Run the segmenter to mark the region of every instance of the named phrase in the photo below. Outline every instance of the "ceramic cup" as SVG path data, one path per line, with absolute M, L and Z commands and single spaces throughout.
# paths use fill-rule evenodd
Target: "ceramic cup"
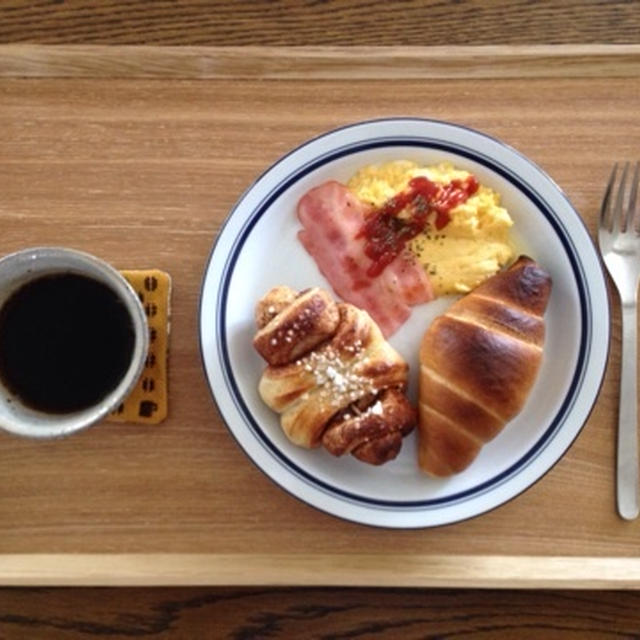
M 3 307 L 14 294 L 30 283 L 49 275 L 72 274 L 86 277 L 107 286 L 117 298 L 116 304 L 121 303 L 128 314 L 133 335 L 133 344 L 131 348 L 131 333 L 128 329 L 129 340 L 125 354 L 131 354 L 129 363 L 122 376 L 115 380 L 115 385 L 105 390 L 105 395 L 88 406 L 66 412 L 42 410 L 28 405 L 14 390 L 9 388 L 0 371 L 0 428 L 17 435 L 38 438 L 49 438 L 69 435 L 97 422 L 121 403 L 131 391 L 142 372 L 147 354 L 149 338 L 147 320 L 141 303 L 136 293 L 122 275 L 107 263 L 89 254 L 61 247 L 35 247 L 10 254 L 0 260 L 0 318 Z

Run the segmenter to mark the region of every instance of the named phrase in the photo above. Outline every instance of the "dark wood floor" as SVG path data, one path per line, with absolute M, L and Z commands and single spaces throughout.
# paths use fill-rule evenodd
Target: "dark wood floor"
M 227 589 L 181 588 L 127 589 L 0 589 L 0 636 L 1 640 L 89 638 L 227 638 L 237 640 L 273 638 L 370 639 L 518 638 L 549 640 L 555 638 L 574 638 L 578 640 L 640 638 L 640 592 L 533 591 L 381 589 L 269 589 L 265 588 Z
M 435 46 L 449 45 L 637 43 L 640 31 L 640 6 L 636 0 L 537 0 L 459 0 L 452 2 L 437 0 L 400 0 L 386 3 L 373 0 L 262 0 L 250 2 L 187 0 L 103 0 L 96 2 L 53 0 L 11 0 L 0 4 L 0 42 L 34 42 L 50 44 L 144 44 L 179 45 L 402 45 Z

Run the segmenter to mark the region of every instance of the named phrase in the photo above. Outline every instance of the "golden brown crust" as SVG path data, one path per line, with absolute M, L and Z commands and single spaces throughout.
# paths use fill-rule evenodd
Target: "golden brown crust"
M 415 413 L 403 393 L 407 383 L 408 365 L 383 337 L 381 331 L 366 312 L 346 303 L 333 304 L 338 319 L 332 333 L 324 332 L 322 340 L 309 350 L 306 343 L 302 354 L 298 354 L 293 344 L 275 357 L 273 352 L 267 350 L 271 360 L 260 379 L 258 391 L 265 403 L 280 414 L 281 425 L 288 438 L 297 445 L 310 448 L 324 444 L 335 455 L 351 453 L 373 464 L 379 464 L 397 455 L 402 438 L 415 425 Z M 319 290 L 310 290 L 293 299 L 257 333 L 264 335 L 284 319 L 295 316 L 292 310 L 300 306 L 300 300 L 319 299 Z M 373 420 L 363 422 L 366 437 L 350 442 L 347 432 L 356 426 L 344 417 L 366 411 L 376 406 Z M 321 292 L 325 311 L 330 308 L 325 298 L 328 294 Z M 333 419 L 333 429 L 324 442 L 324 437 Z M 399 434 L 399 441 L 388 437 L 391 433 Z M 304 335 L 298 335 L 293 342 L 305 340 Z M 383 408 L 381 419 L 377 407 Z M 264 337 L 257 342 L 264 346 Z M 347 424 L 339 427 L 346 420 Z
M 463 305 L 456 305 L 448 311 L 449 317 L 454 317 L 464 321 L 475 322 L 480 316 L 484 326 L 498 332 L 502 332 L 540 347 L 544 344 L 545 327 L 542 317 L 528 313 L 519 308 L 510 306 L 499 300 L 493 298 L 483 297 L 480 292 L 475 295 L 466 297 Z
M 465 469 L 476 457 L 483 444 L 471 436 L 461 425 L 453 423 L 440 414 L 433 412 L 421 402 L 419 408 L 419 432 L 420 438 L 418 452 L 420 468 L 432 475 L 442 477 L 457 473 Z M 425 430 L 424 425 L 429 425 Z
M 529 257 L 522 255 L 514 262 L 509 269 L 500 272 L 477 287 L 472 293 L 477 295 L 496 299 L 512 307 L 519 308 L 535 316 L 542 316 L 546 308 L 551 289 L 551 280 L 548 273 Z
M 276 287 L 267 293 L 257 304 L 255 314 L 259 329 L 254 338 L 253 343 L 256 349 L 269 364 L 274 365 L 285 364 L 294 360 L 306 353 L 334 334 L 338 325 L 339 317 L 337 305 L 328 293 L 318 288 L 313 288 L 298 294 L 287 287 Z
M 390 433 L 382 435 L 370 441 L 364 443 L 352 451 L 352 455 L 362 462 L 377 466 L 383 464 L 396 458 L 401 448 L 403 435 L 399 432 L 395 431 Z
M 460 321 L 445 314 L 436 319 L 422 341 L 420 354 L 422 366 L 437 373 L 455 388 L 459 389 L 481 406 L 506 421 L 513 417 L 519 410 L 536 376 L 541 355 L 540 348 L 478 325 Z
M 485 443 L 492 439 L 522 408 L 535 381 L 541 361 L 544 336 L 543 314 L 547 304 L 551 287 L 550 277 L 532 259 L 522 256 L 508 270 L 501 272 L 452 305 L 448 311 L 433 322 L 423 337 L 420 350 L 419 465 L 426 472 L 435 475 L 447 475 L 460 471 L 470 464 Z
M 255 324 L 259 330 L 263 328 L 299 296 L 298 292 L 287 286 L 276 286 L 258 301 L 255 308 Z
M 400 450 L 402 438 L 410 432 L 415 424 L 416 416 L 404 393 L 397 388 L 383 390 L 370 404 L 361 408 L 353 405 L 334 417 L 322 436 L 322 443 L 332 454 L 338 456 L 351 452 L 358 458 L 371 464 L 379 465 L 396 457 Z
M 492 439 L 503 427 L 503 420 L 480 405 L 472 398 L 463 394 L 461 390 L 456 388 L 445 379 L 437 376 L 433 370 L 426 367 L 421 367 L 419 394 L 422 406 L 429 407 L 432 412 L 447 416 L 448 420 L 456 424 L 463 424 L 473 436 L 484 441 Z

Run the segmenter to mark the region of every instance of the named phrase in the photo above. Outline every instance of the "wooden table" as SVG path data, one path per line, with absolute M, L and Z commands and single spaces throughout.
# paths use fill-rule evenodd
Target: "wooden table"
M 180 48 L 101 46 L 108 38 L 122 46 L 136 40 L 136 3 L 119 23 L 115 4 L 74 23 L 64 5 L 40 15 L 39 28 L 25 26 L 31 10 L 19 6 L 1 26 L 11 42 L 34 40 L 0 47 L 0 255 L 28 244 L 65 244 L 94 252 L 121 268 L 159 267 L 171 272 L 174 282 L 169 421 L 157 427 L 103 424 L 67 440 L 39 444 L 0 435 L 0 584 L 39 585 L 39 589 L 0 590 L 0 637 L 76 637 L 84 635 L 170 635 L 230 637 L 296 637 L 307 633 L 421 637 L 455 631 L 489 636 L 498 631 L 598 637 L 637 631 L 637 594 L 566 589 L 621 589 L 640 585 L 637 523 L 623 523 L 615 514 L 613 480 L 619 317 L 615 312 L 611 361 L 595 411 L 570 451 L 544 479 L 513 502 L 473 521 L 434 530 L 390 531 L 362 527 L 323 515 L 282 492 L 253 466 L 235 444 L 217 414 L 202 375 L 196 331 L 198 290 L 206 258 L 224 216 L 248 184 L 273 160 L 312 135 L 354 120 L 402 114 L 445 119 L 472 126 L 504 139 L 541 165 L 564 189 L 593 232 L 604 183 L 613 160 L 636 158 L 640 147 L 640 128 L 633 125 L 640 106 L 640 48 L 616 30 L 615 46 L 586 45 L 588 28 L 598 29 L 593 15 L 581 21 L 577 7 L 565 46 L 530 45 L 474 49 L 444 46 L 443 32 L 430 50 L 416 46 L 414 3 L 406 3 L 402 19 L 408 30 L 406 47 L 369 48 L 372 32 L 385 39 L 385 30 L 365 32 L 359 47 L 327 46 L 326 33 L 298 23 L 312 48 L 285 49 L 285 32 L 265 7 L 261 32 L 243 49 L 218 26 L 216 47 L 200 46 L 209 36 L 205 28 Z M 150 15 L 150 42 L 173 45 L 170 14 Z M 41 589 L 59 585 L 131 585 L 118 590 Z M 366 14 L 338 2 L 338 12 L 348 26 Z M 231 31 L 249 38 L 256 24 L 247 18 Z M 492 32 L 487 15 L 477 26 L 485 44 Z M 355 30 L 341 29 L 334 39 L 341 46 Z M 473 591 L 467 587 L 526 589 L 522 591 Z M 533 8 L 529 19 L 543 19 L 543 10 Z M 408 590 L 408 586 L 437 587 L 441 590 Z M 136 589 L 138 585 L 164 585 L 163 589 Z M 108 23 L 120 26 L 105 35 Z

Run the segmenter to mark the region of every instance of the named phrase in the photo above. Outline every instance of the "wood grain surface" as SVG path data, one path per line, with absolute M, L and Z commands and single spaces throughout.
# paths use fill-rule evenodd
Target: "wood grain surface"
M 66 440 L 40 443 L 0 435 L 0 553 L 242 553 L 341 554 L 357 552 L 370 555 L 381 548 L 414 555 L 482 554 L 576 556 L 636 556 L 638 528 L 617 519 L 613 498 L 614 423 L 616 414 L 618 345 L 614 342 L 610 369 L 590 421 L 570 451 L 547 476 L 519 498 L 479 519 L 434 530 L 397 532 L 344 523 L 310 508 L 279 489 L 248 461 L 219 419 L 201 370 L 196 329 L 200 280 L 214 237 L 235 200 L 266 166 L 297 144 L 329 128 L 362 119 L 401 114 L 447 119 L 483 130 L 508 142 L 547 170 L 564 189 L 593 232 L 603 186 L 614 160 L 633 158 L 640 145 L 640 129 L 628 127 L 640 107 L 636 86 L 621 79 L 504 80 L 397 81 L 391 94 L 385 82 L 357 81 L 264 82 L 153 80 L 3 80 L 0 84 L 0 128 L 3 132 L 0 180 L 2 234 L 0 248 L 3 254 L 29 244 L 62 244 L 94 252 L 120 268 L 158 267 L 171 273 L 174 285 L 170 375 L 170 418 L 158 428 L 106 424 Z
M 0 590 L 0 636 L 4 640 L 23 640 L 27 638 L 45 638 L 49 640 L 69 640 L 77 638 L 143 639 L 196 638 L 242 640 L 285 639 L 352 640 L 436 640 L 456 638 L 550 640 L 565 638 L 580 640 L 614 640 L 638 638 L 638 613 L 640 593 L 550 591 L 478 591 L 394 589 L 202 589 L 57 589 L 41 588 L 20 590 Z
M 0 44 L 0 77 L 42 78 L 144 78 L 290 80 L 350 80 L 451 79 L 583 77 L 638 78 L 640 74 L 640 45 L 539 45 L 519 46 L 499 45 L 471 47 L 458 46 L 424 47 L 382 47 L 363 46 L 341 47 L 276 47 L 272 46 L 210 47 L 76 45 Z
M 9 0 L 3 3 L 0 24 L 0 42 L 34 42 L 52 44 L 137 44 L 232 46 L 255 45 L 295 46 L 300 45 L 400 45 L 435 46 L 446 45 L 635 43 L 640 31 L 640 12 L 636 0 L 537 0 L 461 0 L 454 2 L 435 0 L 401 0 L 385 3 L 368 0 L 262 0 L 247 2 L 192 0 L 104 0 L 100 2 L 35 0 Z
M 260 553 L 246 551 L 234 553 L 53 553 L 3 554 L 0 558 L 1 585 L 12 586 L 286 586 L 292 585 L 354 587 L 371 586 L 386 587 L 409 586 L 549 589 L 556 588 L 596 589 L 600 588 L 637 589 L 640 575 L 640 559 L 631 555 L 594 557 L 583 556 L 478 554 L 456 553 L 443 554 L 395 553 L 363 553 L 359 551 L 348 553 L 292 553 L 280 550 Z
M 281 90 L 258 126 L 253 126 L 244 99 L 257 96 L 242 90 L 224 104 L 238 110 L 235 136 L 246 156 L 226 150 L 206 115 L 184 110 L 195 90 L 188 82 L 163 90 L 151 83 L 137 92 L 117 84 L 105 111 L 95 108 L 109 90 L 94 83 L 25 86 L 0 82 L 0 179 L 3 188 L 21 175 L 8 200 L 0 196 L 0 253 L 31 240 L 19 227 L 34 219 L 42 228 L 32 239 L 56 237 L 50 210 L 82 212 L 83 232 L 73 230 L 72 214 L 60 216 L 63 226 L 57 237 L 77 239 L 99 230 L 106 256 L 125 265 L 140 249 L 132 239 L 119 251 L 122 233 L 105 231 L 115 211 L 118 231 L 140 231 L 132 196 L 143 195 L 149 204 L 142 208 L 165 240 L 173 233 L 185 239 L 147 254 L 150 263 L 175 266 L 169 257 L 176 246 L 190 248 L 189 234 L 197 238 L 195 259 L 186 252 L 178 271 L 182 286 L 201 272 L 200 254 L 207 251 L 221 214 L 266 163 L 309 134 L 356 117 L 397 113 L 392 93 L 381 83 L 374 103 L 364 85 L 343 84 L 339 98 L 327 99 L 324 82 L 315 83 L 319 109 L 312 111 L 306 86 L 280 84 L 305 103 L 304 123 L 290 124 L 296 110 Z M 629 638 L 640 638 L 639 593 L 612 591 L 572 591 L 376 589 L 204 589 L 0 589 L 0 638 L 235 638 Z M 126 45 L 410 46 L 596 44 L 636 45 L 640 40 L 640 6 L 637 1 L 501 2 L 399 2 L 380 19 L 380 5 L 369 2 L 285 2 L 235 3 L 176 0 L 86 3 L 73 1 L 11 0 L 0 5 L 0 43 Z M 243 533 L 288 503 L 230 446 L 215 423 L 215 410 L 197 408 L 180 411 L 170 432 L 132 433 L 123 429 L 83 452 L 65 444 L 63 477 L 47 462 L 35 484 L 11 473 L 32 458 L 32 444 L 1 442 L 0 547 L 4 550 L 30 549 L 33 534 L 39 549 L 75 551 L 85 534 L 100 529 L 105 541 L 115 529 L 121 532 L 108 550 L 149 548 L 136 543 L 182 520 L 181 531 L 191 532 L 188 549 L 213 537 L 207 521 L 219 498 L 203 515 L 176 503 L 172 489 L 151 472 L 135 473 L 137 463 L 164 464 L 163 470 L 194 495 L 210 489 L 211 447 L 224 444 L 216 463 L 228 456 L 236 468 L 222 479 L 236 496 L 231 483 L 239 477 L 263 500 L 272 500 L 273 510 L 248 511 L 225 531 Z M 402 87 L 419 93 L 402 106 L 406 113 L 455 118 L 504 136 L 542 162 L 592 222 L 603 182 L 610 160 L 638 156 L 637 91 L 624 82 L 596 82 L 591 92 L 570 81 L 554 87 L 538 80 L 528 87 L 514 80 L 489 83 L 462 81 L 440 96 L 410 82 Z M 635 528 L 623 536 L 604 533 L 614 522 L 612 481 L 601 479 L 611 472 L 619 342 L 616 336 L 603 392 L 589 425 L 564 462 L 522 499 L 530 510 L 541 510 L 547 500 L 569 488 L 556 514 L 569 505 L 567 516 L 529 530 L 530 522 L 516 522 L 517 537 L 533 548 L 554 544 L 556 530 L 566 526 L 583 550 L 585 537 L 596 554 L 637 552 Z M 495 513 L 481 530 L 436 532 L 436 553 L 450 534 L 450 548 L 477 551 L 473 536 L 481 534 L 483 549 L 501 549 L 514 528 Z M 192 214 L 191 197 L 214 202 L 176 234 L 163 219 L 177 212 Z M 194 380 L 199 375 L 194 346 L 185 335 L 174 346 L 174 355 Z M 191 331 L 197 296 L 181 288 L 178 293 L 182 331 Z M 319 520 L 296 517 L 282 541 L 288 544 L 296 530 L 302 541 L 315 531 Z M 127 177 L 130 150 L 150 152 L 141 174 Z M 210 105 L 231 86 L 215 82 L 202 97 Z M 379 549 L 406 545 L 407 535 L 387 536 Z M 18 151 L 15 166 L 4 178 L 6 150 Z M 434 540 L 433 531 L 410 537 L 425 549 Z M 124 494 L 132 502 L 102 511 L 104 504 Z M 47 508 L 53 500 L 64 508 L 53 523 Z M 180 173 L 161 166 L 174 151 Z M 343 535 L 356 545 L 362 530 L 352 527 Z M 211 173 L 219 152 L 228 169 Z M 191 477 L 181 463 L 186 452 L 194 468 Z M 575 496 L 581 506 L 598 485 L 586 509 L 570 506 Z M 188 148 L 197 143 L 204 126 L 204 140 L 192 156 Z M 126 115 L 113 106 L 117 96 L 126 105 Z M 588 513 L 587 524 L 572 517 L 576 511 Z M 121 452 L 122 442 L 134 456 L 129 462 Z M 176 87 L 188 95 L 174 103 Z M 156 113 L 168 101 L 167 119 Z M 50 93 L 57 107 L 47 114 Z M 80 93 L 85 101 L 68 111 Z M 55 532 L 62 524 L 66 546 Z M 74 121 L 76 114 L 88 107 L 85 118 Z M 568 535 L 561 548 L 574 549 Z M 218 204 L 220 184 L 228 191 Z M 162 191 L 163 180 L 177 193 Z M 341 103 L 336 115 L 326 110 Z M 148 504 L 158 498 L 163 509 Z M 297 517 L 306 509 L 295 504 Z M 207 393 L 200 382 L 195 391 Z
M 544 554 L 637 557 L 637 528 L 616 518 L 613 495 L 613 440 L 619 342 L 614 339 L 611 366 L 591 420 L 566 457 L 540 483 L 511 503 L 477 520 L 432 531 L 390 532 L 343 523 L 312 510 L 280 491 L 245 459 L 219 420 L 201 375 L 195 328 L 199 280 L 213 239 L 230 206 L 260 171 L 292 146 L 333 126 L 368 117 L 402 114 L 446 118 L 498 135 L 539 163 L 566 191 L 593 231 L 603 184 L 614 159 L 634 157 L 640 144 L 638 128 L 628 128 L 639 108 L 637 87 L 621 79 L 479 80 L 399 81 L 392 96 L 385 82 L 269 81 L 264 82 L 55 79 L 1 81 L 0 88 L 2 254 L 30 243 L 64 243 L 95 252 L 122 268 L 158 266 L 174 276 L 174 326 L 171 350 L 171 420 L 155 429 L 105 424 L 69 440 L 38 444 L 4 436 L 0 440 L 0 553 L 150 552 L 225 553 L 291 551 L 303 559 L 310 553 L 396 552 L 406 557 L 445 554 Z M 443 592 L 350 591 L 266 591 L 258 604 L 250 591 L 221 590 L 192 592 L 140 591 L 0 591 L 0 637 L 129 637 L 155 630 L 154 615 L 168 621 L 163 633 L 192 638 L 211 630 L 212 637 L 294 637 L 308 614 L 318 637 L 396 637 L 396 628 L 422 638 L 450 633 L 491 637 L 501 633 L 583 637 L 632 636 L 638 623 L 635 595 L 534 594 L 451 591 L 448 613 L 435 618 L 426 602 L 442 602 Z M 220 599 L 240 607 L 223 619 L 212 604 Z M 419 615 L 399 604 L 410 597 L 428 609 Z M 341 611 L 339 602 L 361 602 Z M 373 105 L 368 98 L 372 91 L 381 97 Z M 403 568 L 397 566 L 398 583 L 403 583 Z

